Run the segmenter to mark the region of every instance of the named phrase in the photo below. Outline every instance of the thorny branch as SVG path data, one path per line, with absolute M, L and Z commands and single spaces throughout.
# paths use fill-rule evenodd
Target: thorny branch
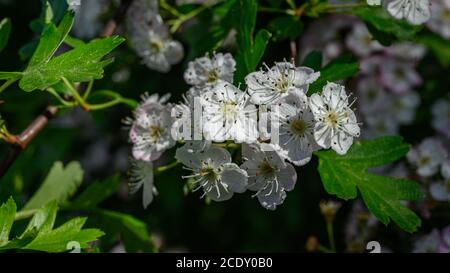
M 20 154 L 28 145 L 47 125 L 50 119 L 56 115 L 58 111 L 58 108 L 53 106 L 48 106 L 44 112 L 35 118 L 27 128 L 23 132 L 18 135 L 11 135 L 7 140 L 12 146 L 6 157 L 0 165 L 0 178 L 2 178 Z M 112 35 L 120 24 L 124 19 L 127 11 L 133 0 L 122 0 L 120 6 L 113 17 L 107 23 L 101 35 L 102 36 L 108 36 Z

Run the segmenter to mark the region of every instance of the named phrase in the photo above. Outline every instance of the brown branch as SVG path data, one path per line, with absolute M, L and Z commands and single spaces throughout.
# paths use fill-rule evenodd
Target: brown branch
M 2 178 L 20 154 L 28 145 L 47 125 L 50 119 L 55 116 L 59 109 L 53 106 L 48 106 L 44 112 L 34 119 L 32 123 L 19 135 L 14 135 L 10 136 L 7 140 L 12 146 L 6 157 L 0 165 L 0 178 Z M 122 0 L 119 8 L 116 12 L 114 16 L 108 21 L 101 36 L 109 36 L 113 34 L 119 25 L 125 17 L 127 11 L 133 0 Z

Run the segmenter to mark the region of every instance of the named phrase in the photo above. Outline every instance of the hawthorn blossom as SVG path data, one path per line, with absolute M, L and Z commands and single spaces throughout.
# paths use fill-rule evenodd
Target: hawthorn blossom
M 235 69 L 236 63 L 232 55 L 228 53 L 224 54 L 218 53 L 211 58 L 207 56 L 202 57 L 188 63 L 188 67 L 184 74 L 185 81 L 189 84 L 194 86 L 197 88 L 202 90 L 203 92 L 210 91 L 220 80 L 232 83 Z
M 437 182 L 432 183 L 430 186 L 430 193 L 433 198 L 434 199 L 438 201 L 445 201 L 450 202 L 450 161 L 446 160 L 441 166 L 441 175 L 443 179 L 443 181 Z
M 380 63 L 380 78 L 383 85 L 391 90 L 395 93 L 400 94 L 404 94 L 412 90 L 416 86 L 420 85 L 422 82 L 420 75 L 416 71 L 413 63 L 397 59 L 390 58 L 386 58 L 383 62 Z
M 349 97 L 346 93 L 344 86 L 329 82 L 324 86 L 322 94 L 315 93 L 310 97 L 309 104 L 316 122 L 314 130 L 314 136 L 317 144 L 326 149 L 331 147 L 334 150 L 339 154 L 345 154 L 352 144 L 355 137 L 359 137 L 360 133 L 360 129 L 354 113 L 350 108 L 354 102 L 354 101 L 349 104 L 348 99 Z
M 270 68 L 266 66 L 266 70 L 261 69 L 259 72 L 253 72 L 246 76 L 245 80 L 253 103 L 258 104 L 270 104 L 275 103 L 280 99 L 288 95 L 289 92 L 295 90 L 300 90 L 306 93 L 308 89 L 309 84 L 313 83 L 320 76 L 320 72 L 315 72 L 311 69 L 306 67 L 297 67 L 293 64 L 288 62 L 279 62 Z
M 432 125 L 434 129 L 443 134 L 449 138 L 450 138 L 450 101 L 446 99 L 440 99 L 434 103 L 431 110 L 433 116 L 432 121 Z
M 224 201 L 230 199 L 234 193 L 243 193 L 246 189 L 248 177 L 246 172 L 240 168 L 235 163 L 231 163 L 231 156 L 229 152 L 221 147 L 212 146 L 201 153 L 194 154 L 189 152 L 185 149 L 177 149 L 175 158 L 183 164 L 187 170 L 192 171 L 192 175 L 185 176 L 182 178 L 192 178 L 197 187 L 193 190 L 194 192 L 200 189 L 203 189 L 204 193 L 201 197 L 207 196 L 215 201 Z
M 245 161 L 240 167 L 248 172 L 248 189 L 257 192 L 254 194 L 263 207 L 270 210 L 275 210 L 277 206 L 282 204 L 286 197 L 286 191 L 292 191 L 297 181 L 297 174 L 294 168 L 291 164 L 285 162 L 283 158 L 273 149 L 267 144 L 254 144 L 246 145 L 244 144 L 242 148 L 242 155 Z
M 432 3 L 431 8 L 431 19 L 427 23 L 428 28 L 434 32 L 439 34 L 446 39 L 450 39 L 450 0 L 431 0 Z
M 230 83 L 221 81 L 215 86 L 213 90 L 202 95 L 201 102 L 204 108 L 203 115 L 203 131 L 205 139 L 218 142 L 222 142 L 226 140 L 233 140 L 237 142 L 246 142 L 248 143 L 255 142 L 258 136 L 257 127 L 257 121 L 256 108 L 248 104 L 249 96 Z
M 450 253 L 450 225 L 440 231 L 434 228 L 429 234 L 419 237 L 414 243 L 413 253 Z
M 76 1 L 70 1 L 71 7 L 73 7 L 75 11 L 75 15 L 73 29 L 73 33 L 75 37 L 84 38 L 90 39 L 96 36 L 101 30 L 103 26 L 100 20 L 100 15 L 104 12 L 107 5 L 105 0 L 79 0 L 77 5 Z
M 429 0 L 387 0 L 387 4 L 386 8 L 390 15 L 397 19 L 405 19 L 411 24 L 415 25 L 419 25 L 424 23 L 430 19 L 430 4 Z
M 437 173 L 439 169 L 440 164 L 443 162 L 447 155 L 444 148 L 439 140 L 432 138 L 426 138 L 416 147 L 410 150 L 407 155 L 407 158 L 410 163 L 417 168 L 417 172 L 420 176 L 425 177 L 429 177 Z
M 403 95 L 389 95 L 393 98 L 388 98 L 387 104 L 389 105 L 389 112 L 392 117 L 401 124 L 410 124 L 414 121 L 416 110 L 420 103 L 420 97 L 418 93 L 414 92 L 410 92 Z
M 127 16 L 127 27 L 129 39 L 138 56 L 141 57 L 143 63 L 151 69 L 161 72 L 168 72 L 174 64 L 178 63 L 184 57 L 184 49 L 180 42 L 173 40 L 167 27 L 158 13 L 158 6 L 157 1 L 138 0 L 133 2 L 128 11 Z
M 135 194 L 141 187 L 143 190 L 143 196 L 142 200 L 144 209 L 148 207 L 148 206 L 153 200 L 154 195 L 157 195 L 157 191 L 154 185 L 153 163 L 151 162 L 144 161 L 132 159 L 131 162 L 131 167 L 129 173 L 130 178 L 129 185 L 130 194 Z
M 397 43 L 385 48 L 385 52 L 389 55 L 385 58 L 390 58 L 394 57 L 402 60 L 412 62 L 416 62 L 424 57 L 426 52 L 426 47 L 423 46 L 412 42 L 400 42 L 402 43 Z
M 133 144 L 132 154 L 135 159 L 146 161 L 152 161 L 158 159 L 164 151 L 174 146 L 176 142 L 172 137 L 170 128 L 172 124 L 171 112 L 168 106 L 163 104 L 168 100 L 168 95 L 161 98 L 159 98 L 156 94 L 151 96 L 145 96 L 143 101 L 134 112 L 134 117 L 129 135 L 130 140 Z
M 399 131 L 399 126 L 398 122 L 393 119 L 388 115 L 379 113 L 379 115 L 375 114 L 365 117 L 365 121 L 364 125 L 365 127 L 363 131 L 363 139 L 370 139 L 382 136 L 391 135 L 397 135 Z
M 313 151 L 320 149 L 314 138 L 314 127 L 315 123 L 314 116 L 309 107 L 308 103 L 308 99 L 304 92 L 300 90 L 293 90 L 279 102 L 279 113 L 273 113 L 271 119 L 277 119 L 279 123 L 279 145 L 286 155 L 286 158 L 295 165 L 299 166 L 304 165 L 310 161 Z
M 387 101 L 388 94 L 380 84 L 377 78 L 372 76 L 369 76 L 359 79 L 357 86 L 358 94 L 358 103 L 360 111 L 366 116 L 370 116 L 375 113 L 378 115 L 381 114 L 379 110 L 384 107 Z
M 383 47 L 378 41 L 374 40 L 364 23 L 359 23 L 354 25 L 350 33 L 346 38 L 346 43 L 347 47 L 358 55 L 363 57 L 369 55 L 373 52 L 382 49 Z

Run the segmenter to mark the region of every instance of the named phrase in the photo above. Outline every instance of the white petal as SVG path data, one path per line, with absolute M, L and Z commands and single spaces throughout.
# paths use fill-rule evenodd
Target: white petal
M 319 122 L 318 121 L 315 125 L 314 132 L 314 137 L 318 145 L 326 149 L 330 148 L 331 144 L 332 135 L 332 131 L 330 127 L 328 127 L 325 123 Z
M 219 202 L 228 200 L 232 198 L 233 194 L 233 192 L 229 190 L 226 190 L 220 183 L 216 185 L 218 186 L 217 187 L 213 187 L 210 191 L 205 194 L 212 199 L 214 201 Z
M 237 193 L 241 193 L 245 192 L 248 178 L 247 177 L 247 172 L 244 170 L 239 168 L 236 164 L 232 163 L 228 163 L 223 166 L 223 170 L 221 174 L 221 178 L 223 183 L 227 184 L 229 188 L 228 189 L 232 191 Z
M 430 193 L 433 198 L 434 199 L 438 201 L 450 201 L 450 192 L 448 192 L 448 190 L 445 184 L 441 183 L 434 183 L 430 185 Z
M 346 154 L 348 150 L 351 146 L 353 142 L 353 137 L 343 132 L 340 132 L 336 134 L 332 137 L 331 144 L 332 149 L 338 153 L 338 154 L 342 155 Z
M 294 167 L 290 164 L 286 164 L 286 168 L 280 170 L 277 175 L 277 178 L 279 182 L 287 192 L 293 190 L 297 180 L 297 173 Z

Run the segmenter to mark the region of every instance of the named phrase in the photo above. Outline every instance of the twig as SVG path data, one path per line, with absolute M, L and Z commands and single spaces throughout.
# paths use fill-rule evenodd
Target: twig
M 6 157 L 0 165 L 0 178 L 2 178 L 20 154 L 28 145 L 46 126 L 51 118 L 55 116 L 58 111 L 58 108 L 54 106 L 48 106 L 44 112 L 34 119 L 34 121 L 19 135 L 13 135 L 6 140 L 13 146 Z M 117 28 L 118 25 L 123 21 L 127 11 L 133 0 L 122 0 L 119 8 L 114 16 L 107 23 L 101 36 L 109 36 L 113 34 Z

